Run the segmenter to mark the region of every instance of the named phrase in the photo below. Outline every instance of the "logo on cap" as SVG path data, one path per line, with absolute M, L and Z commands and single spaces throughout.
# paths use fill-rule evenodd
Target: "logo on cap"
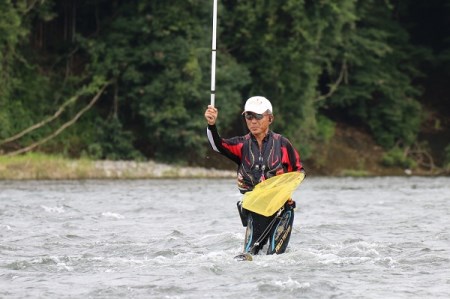
M 262 114 L 268 111 L 272 114 L 272 106 L 269 100 L 264 97 L 260 96 L 256 96 L 249 98 L 246 102 L 244 112 L 252 112 L 260 114 Z

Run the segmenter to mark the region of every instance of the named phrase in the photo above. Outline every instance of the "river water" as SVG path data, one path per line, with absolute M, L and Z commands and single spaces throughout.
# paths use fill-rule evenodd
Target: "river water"
M 252 262 L 237 262 L 232 258 L 242 250 L 244 233 L 236 207 L 240 195 L 233 180 L 223 179 L 50 181 L 0 181 L 0 298 L 262 298 L 450 298 L 450 178 L 395 177 L 371 178 L 335 178 L 307 177 L 294 195 L 298 207 L 290 244 L 285 254 L 276 256 L 257 255 Z

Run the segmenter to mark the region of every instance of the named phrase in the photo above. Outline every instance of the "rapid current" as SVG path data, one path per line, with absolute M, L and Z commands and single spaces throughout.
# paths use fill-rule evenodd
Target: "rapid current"
M 0 181 L 0 298 L 328 298 L 450 298 L 450 177 L 397 177 L 341 178 L 307 177 L 293 195 L 297 205 L 293 231 L 287 252 L 277 256 L 257 255 L 250 261 L 237 261 L 232 258 L 243 249 L 244 231 L 235 204 L 241 197 L 233 179 L 125 180 L 53 181 Z

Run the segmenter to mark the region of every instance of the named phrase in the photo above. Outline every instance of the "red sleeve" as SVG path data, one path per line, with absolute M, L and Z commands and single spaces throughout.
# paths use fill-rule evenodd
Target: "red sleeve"
M 299 172 L 304 172 L 303 166 L 298 152 L 293 146 L 287 138 L 282 137 L 282 142 L 281 146 L 282 154 L 282 162 L 285 167 L 286 167 L 288 172 L 298 171 Z
M 211 126 L 208 126 L 207 131 L 207 136 L 210 144 L 213 150 L 225 156 L 239 165 L 241 163 L 242 155 L 242 150 L 244 139 L 244 137 L 235 137 L 228 139 L 221 138 L 219 134 L 215 125 Z

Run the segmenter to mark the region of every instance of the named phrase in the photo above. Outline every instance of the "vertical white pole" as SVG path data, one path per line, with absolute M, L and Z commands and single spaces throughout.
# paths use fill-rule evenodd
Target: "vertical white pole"
M 213 20 L 212 41 L 212 51 L 211 72 L 211 101 L 210 105 L 215 106 L 215 80 L 216 60 L 216 39 L 217 19 L 217 0 L 214 0 L 213 9 Z

